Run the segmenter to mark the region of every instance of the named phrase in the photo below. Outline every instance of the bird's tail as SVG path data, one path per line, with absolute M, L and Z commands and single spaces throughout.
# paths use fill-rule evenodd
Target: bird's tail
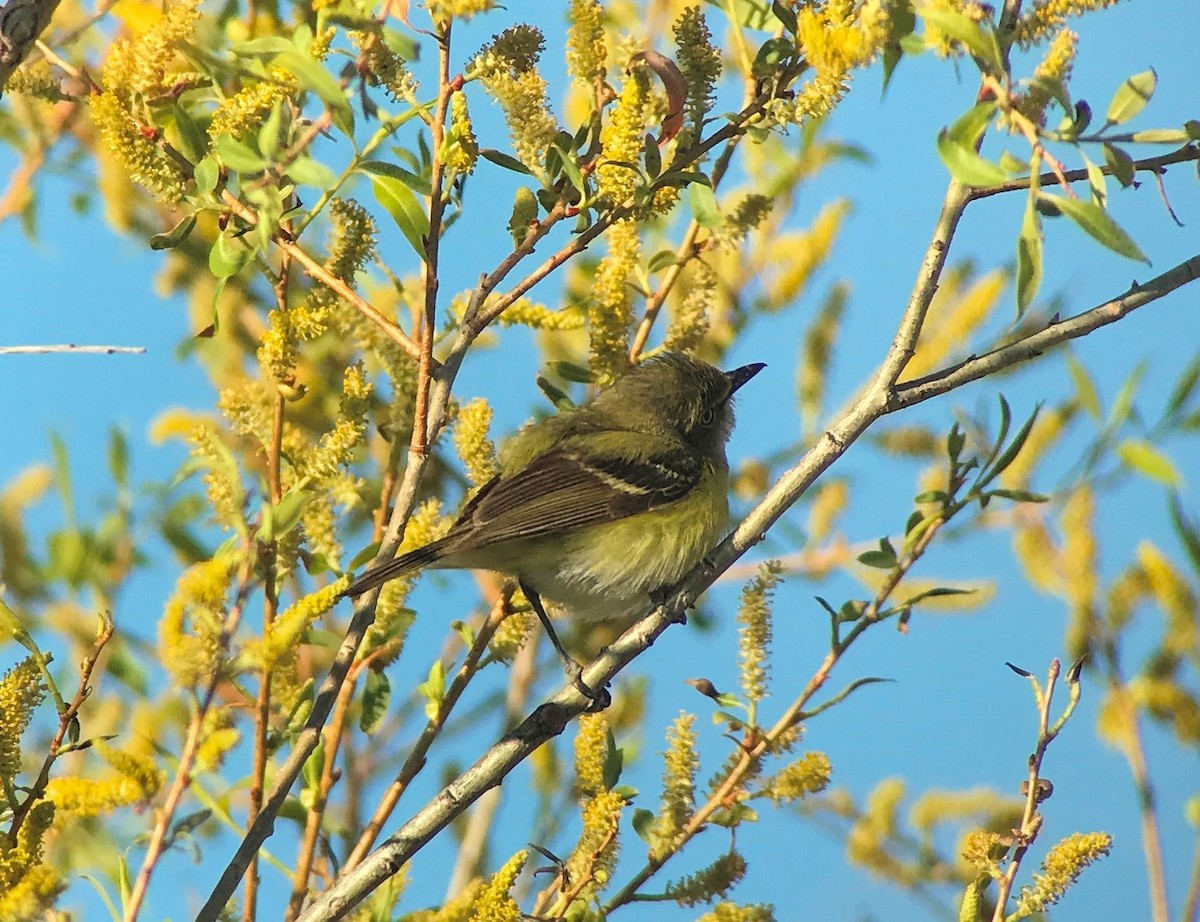
M 368 569 L 360 576 L 343 592 L 343 596 L 354 597 L 378 587 L 384 583 L 428 566 L 444 556 L 448 542 L 443 538 L 406 553 L 387 562 Z

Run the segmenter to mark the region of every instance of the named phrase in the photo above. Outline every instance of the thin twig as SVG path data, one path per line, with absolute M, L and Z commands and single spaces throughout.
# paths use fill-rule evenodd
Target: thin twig
M 152 874 L 164 850 L 170 825 L 191 781 L 191 773 L 199 747 L 204 720 L 214 701 L 217 689 L 226 678 L 225 661 L 250 591 L 250 572 L 253 555 L 250 547 L 242 547 L 242 562 L 237 579 L 238 593 L 222 627 L 219 639 L 218 652 L 210 678 L 189 724 L 188 732 L 173 781 L 162 807 L 158 812 L 142 864 L 125 907 L 124 922 L 132 922 L 137 918 L 146 895 Z
M 97 354 L 101 355 L 122 354 L 145 354 L 147 350 L 143 347 L 117 346 L 81 346 L 73 344 L 58 344 L 56 345 L 28 346 L 0 346 L 0 355 L 33 355 L 56 354 Z

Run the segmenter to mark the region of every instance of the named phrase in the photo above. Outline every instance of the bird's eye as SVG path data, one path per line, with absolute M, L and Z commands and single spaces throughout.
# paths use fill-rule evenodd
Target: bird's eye
M 703 410 L 699 420 L 701 425 L 706 427 L 712 425 L 715 419 L 716 414 L 713 408 L 710 407 Z

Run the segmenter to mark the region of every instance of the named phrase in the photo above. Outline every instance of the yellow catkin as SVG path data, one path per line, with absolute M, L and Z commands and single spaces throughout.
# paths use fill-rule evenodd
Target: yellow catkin
M 1080 16 L 1092 11 L 1106 8 L 1115 4 L 1119 0 L 1041 0 L 1028 8 L 1018 22 L 1016 32 L 1016 40 L 1024 48 L 1031 46 L 1062 27 L 1068 18 Z

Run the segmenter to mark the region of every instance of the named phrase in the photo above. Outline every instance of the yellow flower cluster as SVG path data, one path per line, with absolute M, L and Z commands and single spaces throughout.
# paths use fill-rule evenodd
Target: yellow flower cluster
M 443 154 L 444 163 L 450 172 L 460 175 L 467 175 L 473 172 L 479 153 L 479 148 L 469 113 L 465 94 L 460 90 L 452 93 L 450 100 L 450 118 Z
M 502 107 L 516 156 L 526 166 L 535 171 L 542 169 L 546 154 L 560 127 L 549 108 L 546 81 L 535 68 L 544 46 L 544 37 L 540 31 L 529 25 L 519 25 L 506 30 L 480 51 L 468 66 L 468 74 L 479 79 L 486 90 Z
M 608 750 L 608 742 L 610 731 L 608 720 L 603 714 L 586 714 L 580 720 L 574 748 L 576 776 L 576 789 L 581 795 L 589 797 L 596 796 L 607 789 L 604 777 L 604 771 Z
M 456 450 L 466 469 L 470 480 L 477 487 L 481 487 L 493 478 L 499 472 L 495 446 L 488 435 L 493 416 L 492 409 L 485 399 L 480 398 L 461 405 L 454 423 L 454 442 Z
M 809 752 L 799 759 L 791 763 L 773 777 L 766 787 L 765 792 L 776 804 L 798 800 L 825 789 L 831 780 L 832 766 L 828 756 L 821 752 Z
M 640 238 L 637 223 L 632 219 L 624 219 L 613 224 L 606 235 L 608 252 L 595 270 L 588 313 L 591 360 L 591 369 L 601 386 L 607 386 L 624 372 L 628 364 L 628 333 L 632 318 L 632 304 L 627 281 L 637 268 L 640 249 Z
M 671 307 L 670 320 L 664 335 L 663 349 L 676 351 L 691 351 L 700 345 L 710 328 L 710 313 L 716 289 L 715 274 L 704 264 L 697 274 L 697 278 L 679 303 Z
M 31 721 L 33 712 L 46 695 L 40 670 L 32 657 L 28 657 L 6 672 L 0 680 L 0 780 L 6 790 L 10 787 L 21 767 L 21 736 Z
M 778 584 L 782 566 L 778 561 L 767 561 L 760 566 L 759 574 L 746 585 L 742 592 L 738 613 L 739 637 L 740 681 L 744 695 L 749 702 L 756 703 L 768 695 L 768 674 L 772 636 L 771 595 Z
M 97 781 L 78 777 L 54 778 L 47 783 L 46 795 L 59 812 L 82 817 L 91 817 L 120 807 L 149 802 L 166 781 L 166 773 L 156 767 L 148 757 L 117 749 L 99 742 L 94 748 L 117 773 L 116 777 Z
M 533 329 L 553 331 L 571 331 L 581 329 L 586 321 L 586 315 L 578 307 L 570 306 L 558 310 L 554 310 L 539 302 L 535 302 L 527 298 L 521 298 L 506 309 L 500 317 L 501 326 L 523 325 Z
M 1108 855 L 1112 845 L 1112 837 L 1105 833 L 1075 833 L 1054 846 L 1043 861 L 1041 873 L 1035 873 L 1033 887 L 1023 887 L 1018 901 L 1017 918 L 1040 912 L 1059 901 L 1087 866 Z
M 231 555 L 219 554 L 209 560 L 193 564 L 180 576 L 174 593 L 166 603 L 160 625 L 161 661 L 178 685 L 189 687 L 209 675 L 217 668 L 220 651 L 220 638 L 224 617 L 225 598 L 232 580 L 235 561 Z
M 171 6 L 152 26 L 135 39 L 116 42 L 109 54 L 103 70 L 104 91 L 89 98 L 91 114 L 104 142 L 132 179 L 145 187 L 163 203 L 174 204 L 184 195 L 184 178 L 178 166 L 157 144 L 158 131 L 153 125 L 148 101 L 168 93 L 178 77 L 168 77 L 168 70 L 176 58 L 177 43 L 190 38 L 198 17 L 197 0 L 185 0 Z
M 928 5 L 932 10 L 956 13 L 974 23 L 981 23 L 990 18 L 990 7 L 976 0 L 929 0 Z M 963 54 L 963 46 L 931 22 L 926 19 L 924 35 L 925 44 L 932 49 L 937 56 L 944 58 Z
M 567 62 L 568 72 L 576 79 L 589 87 L 598 82 L 603 81 L 606 73 L 607 50 L 603 22 L 603 10 L 599 0 L 572 0 L 568 16 Z
M 1044 126 L 1046 122 L 1046 108 L 1053 97 L 1045 86 L 1057 84 L 1067 85 L 1075 58 L 1078 41 L 1078 34 L 1063 28 L 1055 36 L 1044 57 L 1035 70 L 1034 80 L 1027 89 L 1015 102 L 1015 109 L 1033 124 Z
M 995 270 L 983 276 L 960 294 L 955 283 L 948 284 L 939 290 L 931 304 L 915 354 L 906 367 L 904 373 L 904 380 L 912 380 L 933 371 L 952 354 L 966 351 L 976 330 L 984 323 L 998 304 L 1008 282 L 1003 271 Z
M 265 79 L 244 87 L 233 95 L 223 100 L 214 113 L 208 131 L 209 137 L 215 140 L 225 133 L 239 139 L 258 131 L 277 104 L 295 95 L 299 88 L 297 78 L 282 67 L 271 67 Z
M 130 178 L 144 187 L 165 204 L 174 204 L 184 196 L 184 177 L 178 166 L 155 142 L 157 130 L 136 119 L 114 93 L 105 92 L 90 97 L 90 113 L 105 145 L 112 153 Z
M 10 844 L 7 834 L 0 837 L 0 919 L 15 920 L 42 918 L 53 905 L 59 894 L 66 888 L 66 884 L 53 868 L 42 863 L 44 837 L 49 830 L 55 815 L 55 806 L 50 800 L 42 800 L 33 806 L 21 827 L 15 844 Z
M 649 123 L 647 117 L 650 100 L 648 68 L 642 62 L 631 67 L 616 103 L 601 131 L 601 150 L 596 173 L 600 193 L 612 206 L 623 204 L 632 196 L 639 183 L 639 174 L 636 166 L 641 160 L 644 139 Z
M 672 881 L 665 887 L 665 895 L 684 907 L 690 907 L 709 902 L 717 896 L 723 896 L 746 875 L 747 865 L 744 857 L 734 849 L 720 856 L 708 866 L 678 881 Z
M 1027 48 L 1063 26 L 1069 17 L 1079 16 L 1094 10 L 1104 9 L 1115 4 L 1119 0 L 1039 0 L 1018 21 L 1016 32 L 1016 40 L 1023 47 Z
M 867 66 L 883 48 L 888 36 L 888 10 L 882 0 L 867 0 L 856 10 L 854 0 L 833 0 L 820 8 L 808 6 L 798 12 L 798 41 L 807 61 L 814 71 L 814 77 L 800 89 L 796 97 L 792 119 L 798 123 L 827 115 L 845 94 L 849 86 L 850 73 L 855 69 Z
M 672 724 L 667 733 L 668 748 L 664 755 L 663 786 L 660 811 L 651 831 L 651 854 L 661 857 L 669 853 L 684 826 L 693 816 L 695 808 L 695 786 L 699 765 L 694 714 L 681 713 Z
M 496 0 L 430 0 L 428 7 L 431 16 L 438 22 L 448 22 L 451 18 L 468 19 L 476 15 L 493 9 L 496 5 Z
M 479 892 L 470 910 L 469 918 L 474 922 L 522 922 L 526 917 L 511 896 L 510 893 L 529 856 L 528 850 L 521 850 L 512 856 L 492 877 Z
M 359 51 L 362 65 L 370 77 L 373 84 L 381 86 L 396 100 L 411 100 L 415 95 L 418 85 L 403 59 L 387 45 L 379 31 L 352 31 L 347 34 L 355 48 Z
M 673 26 L 675 41 L 678 51 L 678 63 L 687 85 L 686 119 L 693 138 L 699 138 L 704 120 L 711 109 L 715 96 L 715 87 L 722 70 L 720 50 L 714 46 L 704 15 L 699 6 L 687 6 Z

